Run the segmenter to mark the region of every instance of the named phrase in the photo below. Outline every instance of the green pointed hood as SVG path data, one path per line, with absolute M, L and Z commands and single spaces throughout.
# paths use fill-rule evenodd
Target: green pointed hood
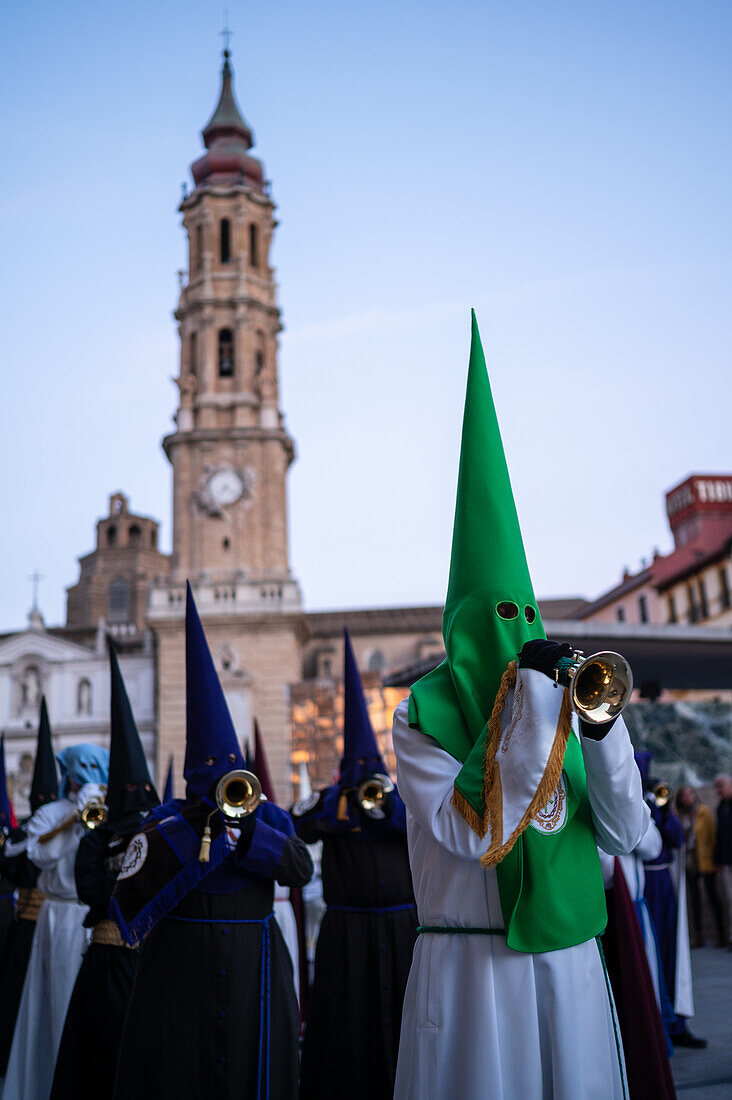
M 464 415 L 449 580 L 443 620 L 443 636 L 447 656 L 440 666 L 411 686 L 410 723 L 439 742 L 444 749 L 464 765 L 456 781 L 456 804 L 479 833 L 484 819 L 483 794 L 483 759 L 487 726 L 504 670 L 529 639 L 546 637 L 530 577 L 476 318 L 473 312 L 471 349 Z

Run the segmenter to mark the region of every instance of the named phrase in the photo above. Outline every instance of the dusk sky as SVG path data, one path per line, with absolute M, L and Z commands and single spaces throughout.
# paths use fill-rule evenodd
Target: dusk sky
M 228 2 L 236 93 L 271 182 L 280 222 L 273 255 L 284 322 L 280 360 L 282 405 L 299 454 L 290 476 L 291 561 L 309 609 L 440 602 L 446 587 L 472 305 L 477 313 L 535 588 L 540 596 L 596 595 L 654 551 L 671 549 L 662 494 L 691 472 L 730 472 L 732 230 L 731 78 L 732 6 L 727 0 L 390 2 Z M 174 320 L 178 271 L 186 262 L 177 204 L 220 88 L 222 5 L 197 0 L 36 2 L 4 7 L 0 21 L 0 90 L 3 107 L 0 195 L 3 411 L 0 631 L 23 627 L 31 600 L 30 572 L 41 570 L 40 606 L 49 625 L 64 621 L 66 587 L 77 580 L 77 557 L 93 549 L 95 525 L 117 489 L 129 494 L 132 510 L 161 520 L 163 550 L 171 538 L 171 471 L 159 445 L 175 409 L 178 343 Z

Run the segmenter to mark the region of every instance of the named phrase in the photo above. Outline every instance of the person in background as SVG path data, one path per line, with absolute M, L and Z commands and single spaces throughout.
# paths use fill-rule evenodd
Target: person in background
M 0 1076 L 5 1076 L 17 1016 L 43 895 L 36 885 L 40 871 L 30 860 L 27 853 L 28 836 L 26 822 L 11 833 L 0 854 L 0 868 L 17 888 L 16 920 L 12 928 L 0 979 Z M 36 754 L 29 798 L 32 816 L 42 806 L 58 800 L 58 775 L 45 696 L 41 698 Z
M 79 900 L 90 907 L 83 924 L 92 929 L 92 939 L 81 966 L 68 1009 L 54 1075 L 51 1100 L 95 1100 L 112 1095 L 122 1029 L 138 965 L 138 950 L 125 946 L 116 925 L 108 918 L 109 902 L 130 838 L 139 831 L 145 815 L 160 803 L 152 783 L 113 644 L 108 639 L 111 683 L 111 722 L 109 779 L 106 821 L 82 837 L 76 858 L 75 877 Z
M 700 1049 L 707 1046 L 707 1040 L 695 1036 L 688 1030 L 687 1019 L 694 1015 L 686 902 L 684 830 L 677 816 L 673 813 L 670 798 L 664 795 L 662 800 L 656 793 L 658 781 L 650 776 L 651 752 L 636 752 L 636 761 L 641 772 L 648 805 L 663 842 L 660 854 L 654 859 L 645 861 L 645 895 L 656 933 L 667 988 L 676 1018 L 668 1022 L 668 1032 L 673 1045 Z
M 368 777 L 379 775 L 391 785 L 370 721 L 359 673 L 348 635 L 344 631 L 344 746 L 338 782 L 292 807 L 292 815 L 299 837 L 309 844 L 322 840 L 322 881 L 326 907 L 316 947 L 314 978 L 307 1011 L 301 1068 L 300 1099 L 309 1100 L 390 1100 L 393 1094 L 403 1000 L 416 934 L 416 911 L 409 867 L 404 805 L 396 789 L 384 790 L 384 797 L 374 806 L 359 798 L 359 787 Z
M 130 843 L 117 879 L 110 909 L 126 943 L 144 942 L 122 1037 L 114 1093 L 115 1100 L 235 1100 L 295 1100 L 297 1088 L 299 1018 L 289 954 L 273 914 L 274 884 L 303 885 L 313 872 L 306 846 L 295 836 L 289 813 L 264 800 L 234 822 L 221 813 L 214 795 L 221 780 L 233 770 L 243 770 L 245 762 L 189 585 L 186 608 L 186 797 L 156 808 Z
M 719 868 L 720 879 L 726 908 L 728 950 L 732 950 L 732 778 L 726 772 L 716 775 L 714 782 L 715 790 L 720 800 L 717 809 L 717 827 L 714 854 L 714 861 Z
M 46 1100 L 50 1092 L 56 1059 L 70 997 L 89 937 L 82 923 L 87 910 L 77 897 L 74 870 L 77 851 L 85 830 L 80 818 L 88 804 L 103 802 L 108 778 L 109 752 L 94 744 L 81 744 L 63 750 L 56 756 L 61 772 L 61 798 L 38 809 L 28 823 L 28 857 L 40 870 L 37 887 L 46 895 L 40 909 L 11 1048 L 3 1100 Z
M 717 946 L 725 947 L 723 911 L 718 889 L 714 852 L 716 836 L 716 827 L 712 810 L 700 801 L 692 787 L 686 785 L 679 789 L 675 798 L 675 808 L 684 830 L 686 846 L 686 878 L 691 904 L 692 928 L 692 947 L 703 946 L 703 917 L 700 885 L 702 881 L 713 915 L 717 932 Z

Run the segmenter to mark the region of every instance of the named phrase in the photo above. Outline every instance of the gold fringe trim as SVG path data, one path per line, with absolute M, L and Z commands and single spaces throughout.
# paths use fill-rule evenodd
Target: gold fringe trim
M 503 811 L 500 769 L 496 763 L 496 756 L 501 734 L 500 719 L 508 692 L 516 683 L 517 663 L 512 661 L 503 676 L 489 723 L 489 738 L 487 743 L 484 764 L 484 797 L 486 825 L 490 827 L 491 841 L 489 848 L 480 859 L 481 866 L 496 866 L 510 853 L 518 838 L 528 826 L 533 818 L 549 800 L 560 780 L 567 743 L 571 732 L 572 710 L 568 689 L 564 690 L 555 736 L 543 776 L 530 803 L 512 834 L 505 842 L 500 842 L 503 835 Z
M 485 836 L 487 829 L 487 821 L 479 814 L 461 791 L 454 785 L 451 802 L 456 808 L 474 832 L 481 838 Z

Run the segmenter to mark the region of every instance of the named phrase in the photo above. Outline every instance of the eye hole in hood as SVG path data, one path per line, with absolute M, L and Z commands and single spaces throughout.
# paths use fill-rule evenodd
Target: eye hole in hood
M 496 611 L 499 617 L 506 620 L 512 620 L 517 618 L 519 613 L 519 609 L 517 604 L 511 601 L 501 601 L 496 606 Z

